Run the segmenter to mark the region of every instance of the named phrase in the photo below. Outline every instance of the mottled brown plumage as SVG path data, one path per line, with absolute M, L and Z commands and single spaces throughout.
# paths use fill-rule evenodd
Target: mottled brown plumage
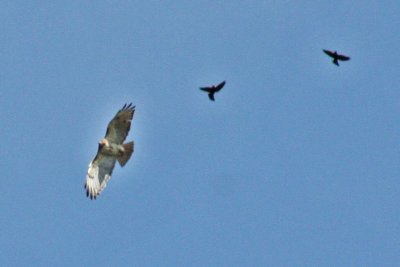
M 125 104 L 122 109 L 118 111 L 114 118 L 109 123 L 107 129 L 106 136 L 99 142 L 98 151 L 92 162 L 90 162 L 86 178 L 85 188 L 88 197 L 95 199 L 105 188 L 114 168 L 116 160 L 123 167 L 130 158 L 134 150 L 134 141 L 123 144 L 129 132 L 135 109 L 135 106 Z

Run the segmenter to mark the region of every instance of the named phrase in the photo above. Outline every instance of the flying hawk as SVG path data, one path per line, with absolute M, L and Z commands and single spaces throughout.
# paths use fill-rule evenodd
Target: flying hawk
M 132 103 L 128 105 L 126 104 L 119 110 L 113 119 L 109 122 L 105 137 L 99 141 L 98 152 L 92 162 L 90 162 L 87 173 L 85 187 L 87 196 L 91 199 L 96 198 L 105 188 L 114 168 L 116 162 L 117 160 L 122 168 L 130 158 L 134 150 L 134 141 L 123 144 L 124 141 L 127 136 L 131 126 L 131 122 L 134 114 L 135 108 Z
M 200 87 L 200 89 L 206 92 L 208 92 L 209 99 L 213 101 L 215 101 L 214 94 L 215 93 L 221 90 L 224 86 L 226 82 L 224 81 L 219 84 L 215 86 L 216 85 L 213 85 L 209 87 Z
M 339 62 L 338 62 L 339 60 L 343 61 L 347 61 L 351 58 L 344 55 L 338 54 L 337 51 L 331 52 L 333 51 L 325 50 L 326 49 L 322 50 L 329 56 L 333 58 L 333 61 L 332 61 L 335 65 L 339 66 Z

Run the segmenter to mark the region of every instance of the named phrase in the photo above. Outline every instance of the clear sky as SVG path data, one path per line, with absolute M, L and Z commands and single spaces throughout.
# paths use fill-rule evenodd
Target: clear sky
M 0 164 L 1 168 L 0 221 L 0 266 L 397 266 L 400 261 L 400 184 L 399 146 L 400 74 L 399 1 L 272 1 L 265 1 L 141 1 L 1 1 L 0 6 Z M 106 189 L 95 202 L 87 198 L 83 187 L 88 165 L 97 152 L 97 142 L 104 136 L 107 124 L 123 105 L 131 102 L 137 106 L 128 141 L 135 140 L 135 153 L 125 167 L 116 167 Z M 334 66 L 321 49 L 336 50 L 352 58 L 338 67 Z M 216 95 L 213 103 L 199 87 L 218 83 L 227 80 L 225 88 Z

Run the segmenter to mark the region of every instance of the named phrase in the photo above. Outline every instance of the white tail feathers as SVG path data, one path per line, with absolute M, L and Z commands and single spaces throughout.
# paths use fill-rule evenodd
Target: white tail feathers
M 118 160 L 118 161 L 121 167 L 122 167 L 127 163 L 131 156 L 134 150 L 134 143 L 133 141 L 125 144 L 123 144 L 124 151 L 124 154 L 116 159 Z

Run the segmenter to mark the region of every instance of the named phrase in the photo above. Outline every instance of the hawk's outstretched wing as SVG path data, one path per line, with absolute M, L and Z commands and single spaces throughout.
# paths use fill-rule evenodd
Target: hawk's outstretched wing
M 118 111 L 114 118 L 110 121 L 108 125 L 106 134 L 105 139 L 112 143 L 118 144 L 122 144 L 127 136 L 131 126 L 131 122 L 134 114 L 135 108 L 132 104 L 128 104 L 130 105 L 125 104 L 122 109 Z
M 88 197 L 96 199 L 96 198 L 102 191 L 106 187 L 107 183 L 110 178 L 115 165 L 116 159 L 115 157 L 102 155 L 98 153 L 93 161 L 89 165 L 88 171 L 87 171 L 85 187 L 86 191 Z

